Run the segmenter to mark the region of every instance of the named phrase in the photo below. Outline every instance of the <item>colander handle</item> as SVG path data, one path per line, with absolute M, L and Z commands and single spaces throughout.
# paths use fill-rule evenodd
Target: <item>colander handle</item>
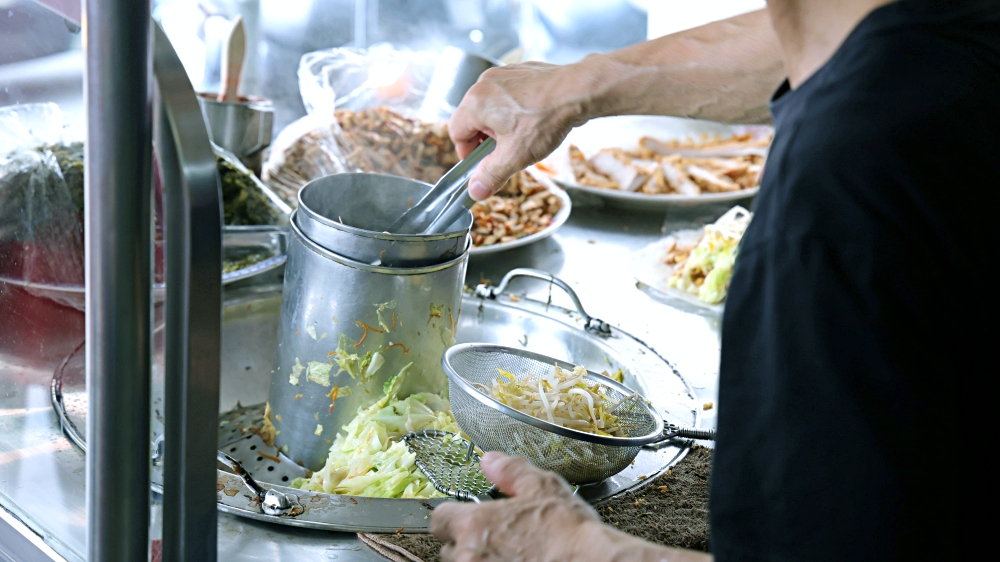
M 586 313 L 580 299 L 572 288 L 562 280 L 544 271 L 528 268 L 517 268 L 508 272 L 497 286 L 493 287 L 485 284 L 478 285 L 475 290 L 475 296 L 486 299 L 494 299 L 506 289 L 511 280 L 517 277 L 528 277 L 546 281 L 558 287 L 567 293 L 578 312 L 585 322 L 585 330 L 606 337 L 611 335 L 610 325 L 602 320 L 592 317 Z
M 700 440 L 715 440 L 716 429 L 702 429 L 679 426 L 665 422 L 662 439 L 656 442 L 658 443 L 675 438 L 684 438 Z

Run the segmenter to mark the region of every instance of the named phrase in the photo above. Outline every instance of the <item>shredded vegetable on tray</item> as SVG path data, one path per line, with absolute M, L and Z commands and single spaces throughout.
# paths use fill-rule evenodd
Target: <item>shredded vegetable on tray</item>
M 714 223 L 704 226 L 704 233 L 693 248 L 674 243 L 669 247 L 665 260 L 666 264 L 675 264 L 674 274 L 669 281 L 669 286 L 697 296 L 703 302 L 710 304 L 720 304 L 726 297 L 736 258 L 740 241 L 752 218 L 752 213 L 737 205 L 725 214 Z
M 359 409 L 357 416 L 341 430 L 335 439 L 324 467 L 307 478 L 298 478 L 292 482 L 292 487 L 310 491 L 384 498 L 422 498 L 445 497 L 433 487 L 415 463 L 415 457 L 400 439 L 403 434 L 426 429 L 443 430 L 458 434 L 460 430 L 451 413 L 448 401 L 437 394 L 421 393 L 399 400 L 397 393 L 403 377 L 399 374 L 384 385 L 385 396 L 370 407 Z
M 482 391 L 501 403 L 521 412 L 562 427 L 604 436 L 626 437 L 623 429 L 619 427 L 617 417 L 609 413 L 608 400 L 601 385 L 586 380 L 587 370 L 578 366 L 571 372 L 554 366 L 552 372 L 544 376 L 531 374 L 521 379 L 506 371 L 497 368 L 499 375 L 490 388 L 477 384 Z

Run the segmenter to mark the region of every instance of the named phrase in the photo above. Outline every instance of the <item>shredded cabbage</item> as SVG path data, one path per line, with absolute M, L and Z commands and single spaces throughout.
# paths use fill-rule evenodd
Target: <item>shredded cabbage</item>
M 415 465 L 414 456 L 399 438 L 406 433 L 428 429 L 449 431 L 457 434 L 461 431 L 451 413 L 448 401 L 437 394 L 417 394 L 398 400 L 397 394 L 409 365 L 384 385 L 385 396 L 370 407 L 359 409 L 357 416 L 341 430 L 335 439 L 324 467 L 309 478 L 298 478 L 291 483 L 293 487 L 311 491 L 371 497 L 394 498 L 420 498 L 443 497 Z
M 669 281 L 669 286 L 697 295 L 702 302 L 710 304 L 720 304 L 726 297 L 733 270 L 740 241 L 752 218 L 752 214 L 742 207 L 736 206 L 721 217 L 716 222 L 705 227 L 703 236 L 687 258 L 678 265 L 673 276 Z
M 384 363 L 381 353 L 377 351 L 370 351 L 364 354 L 358 354 L 354 348 L 356 343 L 344 334 L 340 333 L 338 341 L 338 347 L 331 360 L 339 367 L 334 376 L 346 371 L 353 379 L 367 382 L 375 375 Z

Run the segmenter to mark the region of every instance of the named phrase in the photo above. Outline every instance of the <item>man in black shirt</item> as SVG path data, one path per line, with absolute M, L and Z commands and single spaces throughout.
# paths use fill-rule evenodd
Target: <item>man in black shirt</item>
M 744 122 L 762 114 L 764 91 L 781 82 L 780 55 L 787 78 L 769 102 L 776 129 L 752 223 L 743 239 L 724 314 L 720 376 L 718 434 L 711 494 L 711 545 L 715 557 L 724 560 L 956 559 L 959 482 L 957 463 L 940 458 L 958 434 L 959 385 L 972 383 L 986 362 L 984 323 L 997 309 L 988 276 L 999 252 L 989 240 L 1000 172 L 995 136 L 1000 127 L 1000 3 L 985 1 L 771 0 L 768 10 L 774 33 L 767 29 L 763 13 L 750 14 L 564 67 L 530 64 L 490 71 L 470 92 L 453 118 L 451 133 L 464 155 L 485 135 L 496 137 L 499 146 L 474 177 L 469 190 L 478 199 L 496 190 L 511 173 L 553 151 L 570 128 L 596 116 L 630 113 L 679 115 Z M 606 527 L 553 476 L 516 459 L 490 453 L 483 460 L 484 471 L 513 498 L 481 506 L 448 504 L 435 511 L 432 531 L 448 543 L 442 555 L 451 560 L 704 560 L 707 555 L 654 546 Z

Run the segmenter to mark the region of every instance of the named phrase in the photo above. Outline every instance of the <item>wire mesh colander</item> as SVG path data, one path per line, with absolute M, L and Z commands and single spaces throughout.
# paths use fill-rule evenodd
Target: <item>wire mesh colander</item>
M 572 372 L 574 365 L 523 350 L 488 344 L 463 344 L 448 348 L 442 359 L 443 367 L 449 378 L 449 393 L 452 412 L 461 429 L 484 451 L 498 451 L 524 457 L 538 467 L 558 473 L 571 483 L 584 484 L 599 482 L 625 469 L 635 458 L 643 445 L 663 440 L 663 421 L 646 401 L 624 386 L 610 379 L 588 371 L 585 379 L 589 384 L 598 383 L 604 388 L 608 411 L 612 409 L 627 437 L 602 436 L 566 428 L 520 412 L 499 402 L 480 390 L 476 386 L 490 387 L 501 369 L 521 378 L 530 374 L 544 376 L 556 366 Z

